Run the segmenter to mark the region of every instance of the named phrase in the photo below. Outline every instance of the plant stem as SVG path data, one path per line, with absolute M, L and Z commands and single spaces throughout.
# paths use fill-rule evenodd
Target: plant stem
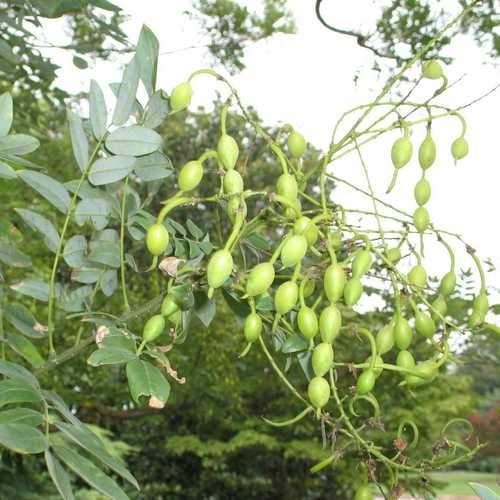
M 125 259 L 124 241 L 125 239 L 125 216 L 127 195 L 129 178 L 127 175 L 123 187 L 120 222 L 120 263 L 121 285 L 125 310 L 127 313 L 130 309 L 127 293 L 126 282 Z
M 66 234 L 78 197 L 81 188 L 89 172 L 95 158 L 99 150 L 103 140 L 102 137 L 97 143 L 89 159 L 87 164 L 83 170 L 70 202 L 60 237 L 53 263 L 49 283 L 48 312 L 48 332 L 49 354 L 50 357 L 55 356 L 54 339 L 54 310 L 55 288 L 55 279 L 59 261 L 61 257 Z

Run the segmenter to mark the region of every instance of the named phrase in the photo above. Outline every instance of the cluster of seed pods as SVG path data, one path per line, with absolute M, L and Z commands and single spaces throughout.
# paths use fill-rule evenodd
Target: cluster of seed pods
M 253 344 L 259 341 L 265 350 L 264 331 L 273 335 L 280 326 L 290 335 L 298 333 L 308 342 L 313 376 L 307 386 L 308 405 L 300 417 L 313 410 L 319 418 L 335 391 L 333 373 L 335 366 L 334 343 L 345 327 L 341 312 L 355 307 L 363 296 L 363 281 L 377 263 L 378 273 L 387 273 L 387 279 L 392 280 L 394 292 L 394 317 L 375 336 L 367 328 L 359 327 L 356 332 L 369 342 L 371 354 L 357 372 L 355 397 L 372 397 L 378 378 L 384 369 L 391 369 L 401 380 L 400 385 L 412 388 L 432 381 L 448 357 L 446 326 L 453 326 L 447 318 L 447 300 L 456 289 L 455 261 L 452 249 L 438 234 L 438 238 L 450 254 L 450 269 L 442 278 L 436 290 L 430 289 L 421 254 L 408 245 L 417 262 L 404 276 L 397 268 L 405 238 L 395 247 L 377 246 L 360 230 L 354 230 L 332 211 L 317 209 L 302 213 L 301 200 L 304 187 L 299 168 L 289 169 L 290 165 L 300 166 L 307 147 L 304 137 L 290 126 L 284 127 L 288 132 L 286 154 L 274 143 L 271 148 L 282 165 L 282 174 L 276 179 L 275 192 L 268 198 L 279 207 L 278 213 L 286 231 L 271 256 L 235 278 L 234 250 L 247 216 L 246 198 L 253 193 L 245 191 L 243 178 L 236 169 L 239 153 L 238 143 L 225 131 L 228 106 L 224 106 L 221 115 L 221 132 L 216 148 L 181 166 L 177 179 L 179 192 L 167 201 L 146 234 L 146 247 L 155 258 L 164 254 L 169 238 L 163 219 L 174 207 L 192 202 L 192 192 L 199 186 L 204 174 L 204 162 L 211 158 L 216 161 L 222 176 L 218 201 L 224 201 L 231 229 L 225 244 L 211 255 L 206 266 L 207 295 L 211 299 L 215 290 L 227 286 L 249 304 L 250 312 L 244 321 L 243 334 L 247 344 L 241 355 L 247 354 Z M 426 135 L 418 149 L 418 160 L 422 173 L 414 191 L 417 207 L 413 215 L 413 224 L 422 241 L 424 234 L 432 227 L 426 205 L 432 195 L 427 173 L 436 160 L 436 146 L 431 134 L 432 120 L 428 119 Z M 180 322 L 180 310 L 173 295 L 168 293 L 162 304 L 161 313 L 149 319 L 144 328 L 143 346 L 159 336 L 168 322 L 175 326 Z M 394 186 L 397 172 L 411 161 L 413 151 L 409 126 L 401 121 L 403 135 L 392 145 L 391 158 L 395 174 L 389 190 Z M 483 323 L 488 309 L 488 299 L 481 265 L 473 251 L 468 249 L 481 275 L 481 289 L 473 303 L 469 324 L 472 329 Z M 417 363 L 409 349 L 414 341 L 414 332 L 437 346 L 435 357 Z M 191 85 L 188 80 L 174 88 L 170 97 L 171 112 L 176 112 L 188 107 L 192 93 Z M 459 117 L 463 126 L 463 134 L 452 143 L 451 152 L 455 161 L 464 158 L 468 152 L 463 118 Z M 435 60 L 423 64 L 423 77 L 429 79 L 444 78 L 441 66 Z M 274 303 L 272 314 L 262 315 L 256 307 L 257 300 L 265 294 L 271 295 Z M 382 357 L 394 349 L 398 350 L 395 365 L 386 364 Z M 369 498 L 363 485 L 356 496 L 358 500 Z M 438 330 L 442 335 L 442 342 L 431 341 Z M 344 249 L 350 249 L 342 262 L 339 258 Z M 285 276 L 285 280 L 277 278 L 277 272 Z M 310 268 L 316 269 L 314 280 Z

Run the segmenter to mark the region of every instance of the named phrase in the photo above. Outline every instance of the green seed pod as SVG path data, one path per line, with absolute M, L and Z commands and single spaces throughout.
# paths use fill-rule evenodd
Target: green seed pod
M 415 317 L 415 328 L 417 333 L 426 338 L 431 338 L 434 334 L 436 330 L 435 322 L 430 315 L 421 311 L 417 310 Z
M 390 323 L 382 327 L 375 338 L 377 349 L 378 354 L 382 355 L 388 352 L 393 348 L 394 344 L 394 324 Z
M 330 396 L 330 387 L 327 381 L 322 377 L 313 377 L 309 383 L 308 388 L 308 396 L 311 403 L 315 408 L 319 409 L 323 407 L 328 403 Z
M 360 396 L 371 392 L 375 385 L 376 380 L 376 376 L 373 370 L 367 369 L 362 371 L 361 375 L 358 378 L 356 382 L 357 392 Z
M 420 376 L 414 375 L 406 375 L 405 378 L 408 386 L 419 386 L 428 383 L 433 380 L 436 376 L 438 372 L 438 368 L 436 364 L 433 360 L 428 360 L 423 362 L 416 365 L 413 369 Z
M 375 369 L 374 367 L 373 371 L 377 379 L 379 377 L 383 370 L 383 368 L 379 365 L 382 365 L 384 362 L 381 356 L 377 354 L 375 364 Z M 370 363 L 372 358 L 371 354 L 365 361 L 365 363 Z
M 170 101 L 170 108 L 172 112 L 176 112 L 188 107 L 191 101 L 192 95 L 192 88 L 190 82 L 183 82 L 174 87 L 171 93 L 169 103 Z
M 161 315 L 153 315 L 145 324 L 143 330 L 143 341 L 150 342 L 157 338 L 164 331 L 165 325 L 165 318 Z
M 355 257 L 352 264 L 352 275 L 354 278 L 358 278 L 367 273 L 370 268 L 372 263 L 372 259 L 370 251 L 365 249 L 358 252 Z
M 456 285 L 456 274 L 452 271 L 450 271 L 444 275 L 441 280 L 439 287 L 439 291 L 445 298 L 452 294 L 455 289 Z
M 174 295 L 168 294 L 164 299 L 161 306 L 161 314 L 166 318 L 170 317 L 172 315 L 177 311 L 179 310 L 179 307 L 175 301 Z
M 146 245 L 150 253 L 155 256 L 158 256 L 164 253 L 168 245 L 169 239 L 169 235 L 167 230 L 165 226 L 161 223 L 155 223 L 148 228 L 146 239 Z
M 420 288 L 424 288 L 427 283 L 427 275 L 425 269 L 422 265 L 417 264 L 410 270 L 407 276 L 408 281 L 410 285 Z
M 290 174 L 283 174 L 277 179 L 276 190 L 278 195 L 282 196 L 291 201 L 296 201 L 298 194 L 298 185 L 296 180 L 294 176 Z
M 250 271 L 246 285 L 246 294 L 251 297 L 259 295 L 267 291 L 274 281 L 275 273 L 273 264 L 269 262 L 265 262 L 257 265 Z
M 230 276 L 233 269 L 233 259 L 231 254 L 228 250 L 222 249 L 215 252 L 211 257 L 207 267 L 207 279 L 208 283 L 211 288 L 220 288 Z
M 438 295 L 438 297 L 431 303 L 433 311 L 431 313 L 431 314 L 433 318 L 436 322 L 440 321 L 440 317 L 434 312 L 435 309 L 441 316 L 445 317 L 447 312 L 447 305 L 446 301 L 442 295 Z
M 434 162 L 436 158 L 436 146 L 430 134 L 431 133 L 427 133 L 419 148 L 419 154 L 418 152 L 419 161 L 421 168 L 425 170 L 429 168 Z
M 344 268 L 338 264 L 332 264 L 325 270 L 324 281 L 324 287 L 325 293 L 328 299 L 331 303 L 335 303 L 342 297 L 345 285 L 346 280 Z
M 473 302 L 473 310 L 478 313 L 484 318 L 486 315 L 489 309 L 489 303 L 487 294 L 485 290 L 481 290 L 480 292 L 475 298 Z
M 195 189 L 199 184 L 203 176 L 203 169 L 202 165 L 200 161 L 195 160 L 187 162 L 181 169 L 178 176 L 178 183 L 180 191 L 190 191 Z
M 413 221 L 415 227 L 419 233 L 423 233 L 427 228 L 430 222 L 430 218 L 428 212 L 424 207 L 420 206 L 415 210 L 413 217 Z
M 453 141 L 451 148 L 451 153 L 455 161 L 462 159 L 468 154 L 469 149 L 467 141 L 464 137 L 460 137 Z
M 292 310 L 295 306 L 298 300 L 299 289 L 296 283 L 292 281 L 287 281 L 279 286 L 276 292 L 274 299 L 275 309 L 278 314 L 283 315 L 287 313 Z
M 320 315 L 319 324 L 320 333 L 322 341 L 332 343 L 337 336 L 339 335 L 342 322 L 342 317 L 340 312 L 335 305 L 331 304 L 323 309 Z
M 371 489 L 369 485 L 363 485 L 357 489 L 355 493 L 354 500 L 373 500 L 373 494 Z
M 307 251 L 308 246 L 306 237 L 303 235 L 298 235 L 294 234 L 288 238 L 281 251 L 280 257 L 282 263 L 284 267 L 293 267 L 301 261 L 305 255 Z
M 247 208 L 246 203 L 236 196 L 232 196 L 227 203 L 226 213 L 228 217 L 232 224 L 234 224 L 237 215 L 239 211 L 242 211 L 243 218 L 246 218 L 247 212 Z
M 394 337 L 396 345 L 400 350 L 406 350 L 410 346 L 413 337 L 413 333 L 406 319 L 400 316 L 396 320 L 394 328 Z
M 302 306 L 299 310 L 297 317 L 297 321 L 298 327 L 302 335 L 308 340 L 314 338 L 318 331 L 318 320 L 314 310 L 306 306 Z
M 351 307 L 357 303 L 362 295 L 363 289 L 361 282 L 359 278 L 354 277 L 347 281 L 344 290 L 344 301 L 347 306 Z
M 396 365 L 401 368 L 410 369 L 412 369 L 415 365 L 415 361 L 412 355 L 409 351 L 405 350 L 401 350 L 398 354 L 397 358 L 396 359 Z
M 226 170 L 232 170 L 235 166 L 238 158 L 239 152 L 239 147 L 234 138 L 227 134 L 223 134 L 219 139 L 217 147 L 217 151 L 218 157 L 220 161 Z
M 330 343 L 323 342 L 320 343 L 314 348 L 312 356 L 312 367 L 315 375 L 320 377 L 326 374 L 333 366 L 334 354 L 332 346 Z
M 476 311 L 472 311 L 472 312 L 469 317 L 468 324 L 470 328 L 473 328 L 479 326 L 484 321 L 484 317 L 482 317 L 480 313 Z
M 399 247 L 393 247 L 388 249 L 387 248 L 386 256 L 389 261 L 394 265 L 396 265 L 401 259 L 401 251 Z
M 415 199 L 418 205 L 421 206 L 425 205 L 429 201 L 431 194 L 431 186 L 428 180 L 422 177 L 415 186 L 414 193 Z
M 441 66 L 439 62 L 435 60 L 430 60 L 428 61 L 424 61 L 422 65 L 422 77 L 430 79 L 440 79 L 443 75 L 443 71 Z
M 413 148 L 411 142 L 408 137 L 404 136 L 397 139 L 394 143 L 391 150 L 391 158 L 394 168 L 399 169 L 403 167 L 410 161 L 412 154 Z
M 244 186 L 243 179 L 239 172 L 233 169 L 234 170 L 228 170 L 223 179 L 223 186 L 225 194 L 240 194 L 243 190 Z
M 262 320 L 260 316 L 256 313 L 251 313 L 246 317 L 244 325 L 244 335 L 246 340 L 251 343 L 255 342 L 260 337 L 262 330 Z
M 298 218 L 294 224 L 294 233 L 298 235 L 302 235 L 302 234 L 306 237 L 308 245 L 311 246 L 317 241 L 318 235 L 318 230 L 316 226 L 307 216 L 302 216 Z
M 293 131 L 288 135 L 287 143 L 288 149 L 292 157 L 299 159 L 304 153 L 306 149 L 306 142 L 303 136 L 299 132 Z

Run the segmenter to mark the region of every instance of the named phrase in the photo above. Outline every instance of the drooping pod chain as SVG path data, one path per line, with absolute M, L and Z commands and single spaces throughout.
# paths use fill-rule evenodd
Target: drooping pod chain
M 308 165 L 308 146 L 304 137 L 291 125 L 284 125 L 274 140 L 250 117 L 233 86 L 213 70 L 200 70 L 173 89 L 170 98 L 171 112 L 178 112 L 189 106 L 192 93 L 191 80 L 199 74 L 211 75 L 228 87 L 230 95 L 220 114 L 220 135 L 213 149 L 202 153 L 181 167 L 177 178 L 178 192 L 168 200 L 147 232 L 146 247 L 155 258 L 165 254 L 170 239 L 164 219 L 174 208 L 196 202 L 195 193 L 211 160 L 215 161 L 221 175 L 221 189 L 204 201 L 224 204 L 229 223 L 226 240 L 209 257 L 204 266 L 204 275 L 195 285 L 212 299 L 217 289 L 224 288 L 249 309 L 242 323 L 242 356 L 248 355 L 253 345 L 259 345 L 279 378 L 304 407 L 296 417 L 272 425 L 293 425 L 304 418 L 317 418 L 321 424 L 334 427 L 342 421 L 343 433 L 364 453 L 383 463 L 389 482 L 394 481 L 400 470 L 420 473 L 424 465 L 408 456 L 404 462 L 381 454 L 380 449 L 365 439 L 355 406 L 367 401 L 378 416 L 377 381 L 384 371 L 397 378 L 401 391 L 416 391 L 420 386 L 433 383 L 449 356 L 448 338 L 451 330 L 476 332 L 485 320 L 489 308 L 485 276 L 479 259 L 473 249 L 467 248 L 479 273 L 481 284 L 466 326 L 447 316 L 447 302 L 456 290 L 455 255 L 452 246 L 434 226 L 426 206 L 432 195 L 429 173 L 437 162 L 445 162 L 443 154 L 433 137 L 433 131 L 444 118 L 458 118 L 462 128 L 460 136 L 450 146 L 454 161 L 464 158 L 468 151 L 465 120 L 459 113 L 433 104 L 432 97 L 423 103 L 382 101 L 355 109 L 364 113 L 356 128 L 332 145 L 322 159 L 319 189 L 307 191 L 315 179 L 316 166 Z M 413 215 L 402 220 L 382 213 L 369 183 L 378 230 L 365 230 L 349 223 L 349 207 L 334 204 L 321 181 L 326 177 L 326 166 L 354 146 L 363 162 L 361 150 L 364 140 L 397 129 L 401 134 L 392 145 L 390 153 L 393 175 L 387 193 L 391 191 L 402 168 L 412 164 L 414 149 L 410 135 L 419 127 L 425 127 L 424 136 L 418 147 L 417 158 L 421 173 L 413 191 L 416 207 Z M 248 189 L 238 168 L 240 145 L 228 132 L 227 121 L 233 108 L 233 102 L 269 147 L 281 170 L 271 193 L 254 192 Z M 254 196 L 267 196 L 275 216 L 266 228 L 274 246 L 269 253 L 263 253 L 248 262 L 240 258 L 236 243 L 244 240 L 248 213 L 247 200 Z M 364 323 L 357 307 L 365 300 L 366 284 L 374 280 L 390 283 L 391 294 L 390 319 L 375 335 Z M 180 308 L 168 288 L 160 314 L 152 317 L 145 325 L 142 349 L 153 348 L 155 340 L 169 321 L 175 327 L 180 324 Z M 423 240 L 429 236 L 445 248 L 450 258 L 450 267 L 436 286 L 428 279 L 423 254 Z M 296 388 L 274 357 L 289 356 L 283 346 L 292 339 L 308 365 L 305 379 Z M 426 118 L 410 119 L 410 113 L 379 130 L 380 118 L 364 129 L 365 119 L 373 108 L 398 107 L 415 112 L 425 110 Z M 447 80 L 438 61 L 423 61 L 422 78 L 443 82 L 436 94 L 446 91 Z M 337 339 L 348 335 L 366 351 L 363 359 L 352 359 L 347 363 L 336 361 L 347 356 Z M 435 352 L 426 359 L 415 359 L 415 347 L 423 342 Z M 383 223 L 384 217 L 402 226 L 391 239 Z M 357 490 L 355 499 L 372 498 L 364 482 Z M 272 305 L 260 310 L 258 301 L 269 296 Z M 334 462 L 332 457 L 312 468 L 315 472 Z M 401 428 L 409 427 L 418 436 L 418 427 L 406 419 Z M 279 353 L 273 355 L 266 346 L 272 341 Z M 414 243 L 416 237 L 421 242 L 419 251 Z

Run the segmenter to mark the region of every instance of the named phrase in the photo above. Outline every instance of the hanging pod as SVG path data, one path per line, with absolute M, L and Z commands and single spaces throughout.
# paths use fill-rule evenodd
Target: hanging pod
M 165 318 L 161 315 L 155 315 L 148 319 L 148 320 L 145 324 L 143 330 L 143 340 L 146 342 L 151 342 L 163 333 L 165 326 Z
M 418 155 L 420 167 L 425 170 L 432 166 L 436 158 L 436 146 L 429 132 L 427 132 L 426 136 L 420 145 Z
M 451 148 L 451 153 L 455 161 L 463 159 L 468 153 L 469 149 L 468 144 L 465 138 L 462 136 L 453 141 Z
M 277 194 L 284 197 L 289 200 L 292 201 L 296 200 L 298 195 L 298 185 L 296 180 L 294 176 L 290 174 L 282 174 L 278 179 L 276 184 L 276 188 Z
M 431 186 L 428 180 L 422 177 L 415 186 L 414 191 L 414 196 L 416 201 L 419 206 L 425 205 L 429 200 L 431 196 Z
M 439 287 L 439 291 L 445 298 L 452 294 L 455 289 L 456 285 L 456 276 L 454 271 L 450 271 L 444 275 L 441 280 Z
M 413 266 L 407 275 L 407 279 L 410 285 L 420 288 L 425 288 L 427 281 L 427 274 L 424 267 L 418 263 L 417 265 Z
M 404 317 L 400 316 L 395 320 L 394 333 L 394 337 L 396 345 L 400 350 L 406 350 L 410 346 L 413 337 L 413 333 L 411 329 L 407 320 Z
M 223 181 L 223 186 L 225 194 L 239 194 L 243 191 L 244 185 L 243 179 L 239 172 L 233 169 L 234 170 L 228 170 L 224 176 Z
M 367 484 L 360 486 L 356 491 L 354 496 L 354 500 L 373 500 L 373 495 L 371 487 Z
M 440 315 L 445 318 L 447 311 L 447 304 L 445 299 L 442 295 L 438 295 L 431 305 L 432 307 L 431 314 L 435 322 L 440 321 L 441 321 Z M 438 315 L 435 311 L 437 311 Z
M 423 385 L 432 381 L 437 375 L 438 371 L 438 367 L 434 360 L 429 360 L 419 363 L 413 367 L 413 371 L 417 374 L 408 374 L 404 377 L 408 386 L 418 386 Z
M 430 220 L 429 214 L 425 207 L 419 206 L 415 211 L 413 217 L 413 221 L 415 227 L 419 233 L 423 233 L 427 228 L 429 226 Z
M 158 256 L 164 253 L 167 248 L 169 240 L 169 235 L 167 230 L 165 226 L 161 223 L 153 223 L 148 229 L 146 236 L 146 245 L 150 253 L 155 256 Z
M 174 295 L 168 294 L 163 300 L 161 307 L 161 313 L 165 318 L 169 318 L 171 316 L 179 310 L 179 307 L 175 301 Z
M 436 330 L 435 322 L 430 315 L 424 312 L 417 310 L 415 314 L 415 329 L 417 333 L 426 338 L 431 338 L 434 334 Z
M 370 369 L 364 369 L 356 381 L 357 394 L 362 395 L 371 392 L 375 385 L 376 380 L 376 376 L 374 371 Z
M 238 158 L 239 152 L 239 148 L 234 138 L 227 134 L 223 134 L 219 139 L 217 146 L 217 151 L 218 157 L 220 161 L 226 170 L 232 170 L 235 166 Z
M 363 275 L 367 273 L 370 268 L 372 263 L 372 259 L 370 251 L 365 249 L 358 251 L 355 257 L 352 264 L 352 276 L 355 278 L 359 278 Z
M 308 387 L 308 396 L 311 403 L 315 408 L 319 409 L 323 407 L 328 403 L 330 396 L 330 387 L 327 381 L 322 377 L 316 376 L 310 380 Z
M 302 216 L 295 221 L 293 229 L 295 234 L 300 235 L 305 235 L 308 245 L 311 246 L 317 241 L 318 235 L 318 229 L 316 225 L 306 216 Z
M 380 329 L 375 339 L 378 354 L 382 355 L 388 352 L 393 348 L 394 344 L 394 326 L 391 322 Z
M 287 143 L 288 149 L 292 157 L 297 159 L 301 157 L 304 153 L 306 149 L 306 142 L 303 136 L 299 132 L 293 131 L 288 135 Z
M 268 289 L 273 283 L 275 275 L 273 264 L 268 262 L 258 264 L 251 270 L 246 283 L 246 294 L 250 297 L 256 296 L 261 294 L 268 290 Z
M 192 88 L 191 83 L 187 81 L 179 84 L 172 90 L 169 101 L 171 111 L 175 112 L 179 111 L 188 107 L 191 101 L 192 95 Z
M 299 330 L 304 337 L 309 340 L 315 337 L 318 331 L 318 320 L 314 310 L 306 306 L 302 306 L 299 310 L 297 316 L 297 322 Z
M 396 359 L 396 365 L 401 368 L 409 369 L 413 369 L 415 365 L 415 361 L 412 354 L 409 351 L 405 350 L 401 350 L 398 354 L 397 358 Z
M 180 191 L 184 191 L 185 192 L 193 190 L 199 185 L 203 176 L 203 169 L 202 164 L 199 160 L 194 160 L 186 163 L 181 169 L 178 176 L 178 183 Z
M 409 138 L 405 135 L 397 139 L 393 144 L 391 151 L 391 158 L 393 165 L 395 169 L 399 169 L 405 166 L 411 159 L 413 148 L 412 144 Z
M 348 280 L 344 288 L 344 301 L 347 306 L 351 307 L 357 303 L 362 295 L 363 289 L 361 282 L 359 278 L 354 277 Z
M 435 60 L 429 60 L 423 62 L 422 67 L 422 77 L 430 79 L 440 79 L 443 75 L 443 71 L 441 66 L 439 62 Z
M 315 376 L 322 376 L 326 374 L 330 369 L 333 365 L 334 355 L 333 349 L 331 344 L 326 342 L 322 342 L 317 345 L 314 349 L 312 355 L 312 366 Z
M 469 318 L 469 326 L 472 327 L 478 326 L 483 323 L 487 313 L 489 309 L 489 304 L 488 297 L 485 290 L 483 288 L 478 295 L 474 299 L 472 307 L 472 312 Z
M 386 258 L 394 265 L 395 265 L 401 260 L 402 254 L 401 256 L 401 251 L 399 247 L 391 247 L 393 248 L 388 248 L 386 252 Z
M 322 341 L 332 343 L 337 336 L 339 335 L 342 322 L 342 317 L 340 312 L 335 305 L 331 304 L 323 309 L 320 315 L 319 324 L 320 333 Z
M 331 303 L 335 303 L 342 297 L 345 285 L 346 280 L 344 268 L 339 264 L 332 264 L 325 270 L 324 281 L 324 287 L 325 293 L 328 299 Z
M 293 281 L 287 281 L 279 286 L 275 294 L 274 301 L 276 312 L 281 315 L 286 314 L 294 308 L 298 300 L 299 290 L 298 285 Z
M 305 236 L 303 235 L 294 234 L 294 235 L 289 236 L 282 249 L 280 255 L 281 261 L 284 267 L 293 267 L 299 263 L 304 257 L 307 251 L 308 244 Z
M 262 320 L 260 316 L 256 313 L 251 313 L 246 317 L 244 325 L 244 335 L 246 340 L 251 343 L 255 342 L 260 337 L 262 330 Z
M 233 269 L 233 259 L 231 254 L 227 249 L 222 249 L 215 252 L 211 257 L 207 267 L 207 279 L 208 283 L 211 288 L 220 288 L 230 276 Z

